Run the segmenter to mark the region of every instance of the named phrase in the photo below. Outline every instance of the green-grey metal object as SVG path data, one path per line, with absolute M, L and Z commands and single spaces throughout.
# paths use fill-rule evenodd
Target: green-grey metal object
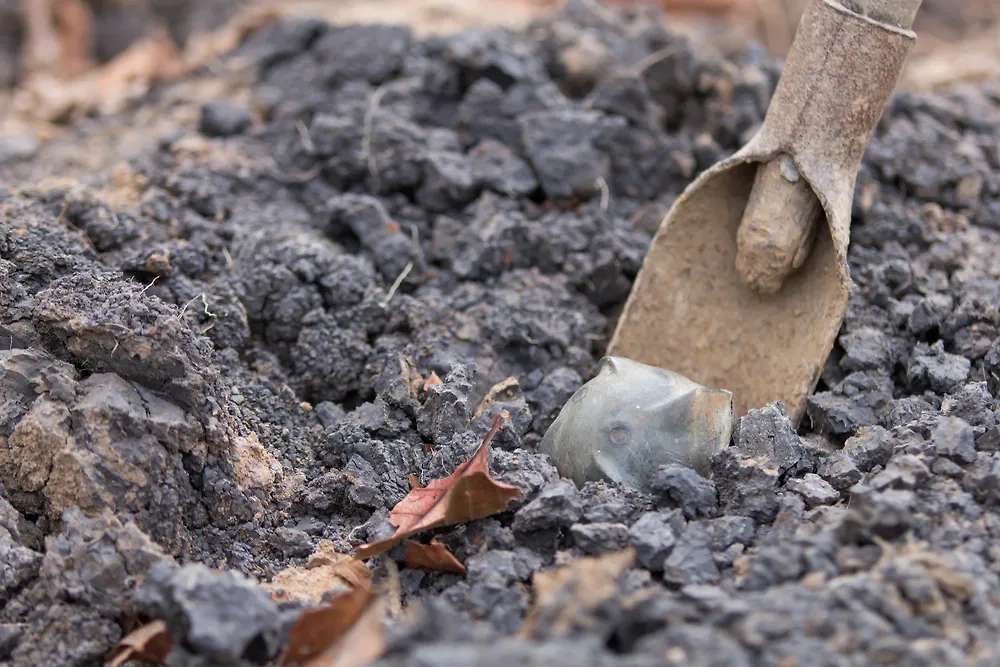
M 599 362 L 597 375 L 581 387 L 568 401 L 541 441 L 540 451 L 551 457 L 560 474 L 581 486 L 588 481 L 609 480 L 649 492 L 654 477 L 661 466 L 672 463 L 686 466 L 705 476 L 709 475 L 712 455 L 729 445 L 733 423 L 733 397 L 729 391 L 704 387 L 676 373 L 621 357 L 605 357 Z

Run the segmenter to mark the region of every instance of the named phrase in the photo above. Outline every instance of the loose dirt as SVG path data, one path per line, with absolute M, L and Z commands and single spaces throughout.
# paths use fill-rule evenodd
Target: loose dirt
M 777 404 L 747 414 L 707 479 L 676 465 L 661 468 L 650 495 L 601 483 L 577 489 L 534 449 L 564 402 L 592 374 L 662 212 L 696 174 L 739 147 L 759 125 L 781 68 L 758 49 L 716 60 L 666 28 L 651 7 L 598 12 L 579 0 L 523 29 L 481 28 L 449 36 L 419 36 L 401 25 L 340 26 L 291 17 L 265 25 L 212 67 L 157 88 L 120 114 L 81 121 L 44 146 L 18 150 L 0 168 L 0 452 L 0 664 L 98 666 L 136 624 L 161 620 L 171 638 L 170 665 L 274 665 L 304 608 L 318 597 L 301 579 L 314 568 L 318 582 L 368 582 L 337 556 L 395 533 L 388 512 L 415 489 L 447 476 L 476 451 L 497 413 L 508 413 L 488 456 L 489 473 L 520 494 L 495 516 L 430 531 L 467 573 L 409 568 L 404 544 L 364 562 L 389 598 L 381 665 L 993 665 L 998 659 L 1000 615 L 1000 435 L 996 399 L 1000 386 L 1000 90 L 988 84 L 895 96 L 866 156 L 857 187 L 850 259 L 855 287 L 842 333 L 799 433 Z M 295 596 L 257 584 L 289 580 L 295 572 Z M 357 636 L 379 635 L 368 614 Z

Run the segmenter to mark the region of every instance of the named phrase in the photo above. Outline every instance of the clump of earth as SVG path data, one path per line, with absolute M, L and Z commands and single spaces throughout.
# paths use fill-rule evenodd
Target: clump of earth
M 256 584 L 306 560 L 322 541 L 343 554 L 393 532 L 388 513 L 412 487 L 446 476 L 474 452 L 498 410 L 511 415 L 492 443 L 490 472 L 522 495 L 496 516 L 436 531 L 436 538 L 466 565 L 467 575 L 409 569 L 397 550 L 367 561 L 377 582 L 393 578 L 404 613 L 390 618 L 383 666 L 497 664 L 650 665 L 995 665 L 1000 627 L 1000 431 L 996 401 L 1000 383 L 1000 91 L 985 85 L 934 95 L 895 94 L 865 157 L 856 192 L 850 261 L 855 284 L 848 315 L 803 424 L 795 430 L 780 403 L 754 410 L 738 421 L 731 446 L 715 457 L 708 479 L 674 465 L 660 469 L 651 495 L 602 482 L 575 487 L 535 448 L 565 401 L 591 376 L 659 220 L 672 201 L 699 172 L 740 147 L 760 124 L 781 68 L 754 48 L 733 61 L 698 54 L 649 8 L 595 13 L 578 0 L 521 32 L 485 29 L 420 40 L 398 26 L 331 26 L 304 18 L 271 23 L 248 37 L 210 76 L 232 80 L 169 127 L 159 124 L 127 161 L 53 187 L 33 176 L 60 174 L 59 157 L 118 126 L 140 126 L 176 100 L 167 86 L 121 116 L 87 122 L 0 173 L 0 534 L 0 664 L 100 665 L 136 619 L 165 621 L 174 639 L 170 665 L 273 665 L 303 605 L 276 601 Z M 628 549 L 635 554 L 584 594 L 546 595 L 532 587 L 533 574 Z M 481 403 L 492 387 L 510 378 L 499 399 Z

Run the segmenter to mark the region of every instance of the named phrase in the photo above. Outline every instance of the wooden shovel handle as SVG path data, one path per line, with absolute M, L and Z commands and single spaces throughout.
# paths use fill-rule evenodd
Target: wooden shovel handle
M 782 155 L 758 168 L 737 235 L 736 268 L 742 282 L 760 293 L 773 294 L 780 290 L 788 276 L 802 265 L 807 258 L 820 225 L 825 216 L 819 201 L 806 180 L 800 176 L 790 156 Z M 903 29 L 911 29 L 922 0 L 840 0 L 842 5 L 854 12 Z

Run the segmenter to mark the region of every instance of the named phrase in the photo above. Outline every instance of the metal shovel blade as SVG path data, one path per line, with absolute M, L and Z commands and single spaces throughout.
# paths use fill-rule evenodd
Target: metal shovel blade
M 845 1 L 851 8 L 830 0 L 813 0 L 804 14 L 761 129 L 744 148 L 700 175 L 675 202 L 656 234 L 624 308 L 606 354 L 631 359 L 678 373 L 704 386 L 732 391 L 736 416 L 781 399 L 795 424 L 799 423 L 844 319 L 851 284 L 847 261 L 852 202 L 859 163 L 897 81 L 916 35 L 909 29 L 920 0 Z M 748 266 L 749 260 L 764 262 L 789 225 L 790 210 L 812 210 L 816 224 L 803 224 L 797 247 L 775 288 L 765 290 L 746 277 L 760 267 Z M 762 255 L 738 258 L 746 236 L 755 235 Z M 909 15 L 893 21 L 892 6 Z M 752 230 L 743 219 L 754 218 Z

